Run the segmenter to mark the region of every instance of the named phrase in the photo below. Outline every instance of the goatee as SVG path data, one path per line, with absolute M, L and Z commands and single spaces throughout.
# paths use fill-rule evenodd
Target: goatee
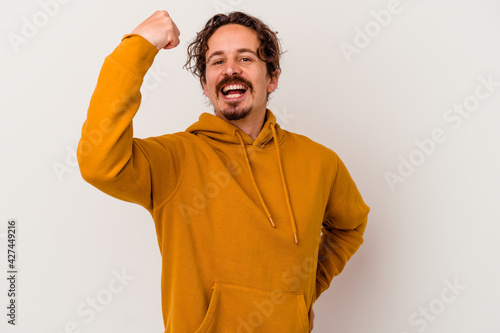
M 239 103 L 238 102 L 236 103 L 229 103 L 230 107 L 224 110 L 220 110 L 221 114 L 225 117 L 226 120 L 230 121 L 234 121 L 243 119 L 249 115 L 253 108 L 249 107 L 244 109 L 238 110 L 237 111 L 237 107 Z
M 248 116 L 252 110 L 252 107 L 250 106 L 244 109 L 238 109 L 240 102 L 225 102 L 229 106 L 225 109 L 219 109 L 220 113 L 224 116 L 226 120 L 231 121 L 240 120 Z M 224 78 L 215 86 L 215 91 L 217 95 L 221 90 L 224 85 L 233 84 L 242 84 L 248 87 L 247 94 L 253 94 L 253 84 L 249 81 L 238 75 L 232 75 Z

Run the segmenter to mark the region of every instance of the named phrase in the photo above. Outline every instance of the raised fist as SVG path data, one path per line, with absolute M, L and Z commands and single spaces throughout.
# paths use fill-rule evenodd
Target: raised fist
M 142 36 L 152 44 L 159 50 L 164 49 L 170 49 L 174 48 L 180 44 L 180 31 L 166 10 L 161 11 L 157 11 L 134 29 L 133 34 L 137 34 Z

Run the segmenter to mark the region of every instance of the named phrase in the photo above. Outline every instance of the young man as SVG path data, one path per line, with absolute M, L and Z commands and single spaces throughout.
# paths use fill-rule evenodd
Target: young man
M 133 138 L 132 120 L 139 107 L 142 80 L 159 50 L 178 47 L 180 32 L 166 11 L 158 11 L 123 38 L 121 44 L 105 60 L 90 105 L 78 149 L 78 158 L 83 179 L 116 198 L 142 205 L 150 212 L 154 220 L 162 259 L 162 304 L 165 332 L 309 332 L 312 328 L 313 304 L 361 245 L 369 211 L 342 161 L 333 151 L 305 137 L 281 129 L 271 111 L 266 108 L 268 95 L 276 89 L 280 72 L 279 59 L 281 52 L 276 34 L 259 20 L 240 12 L 213 16 L 188 48 L 189 58 L 186 65 L 199 77 L 205 94 L 214 106 L 215 115 L 204 113 L 197 122 L 182 132 L 144 139 Z

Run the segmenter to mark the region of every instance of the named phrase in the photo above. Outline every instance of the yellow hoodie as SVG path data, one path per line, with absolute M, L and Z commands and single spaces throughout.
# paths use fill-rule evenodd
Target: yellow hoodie
M 82 176 L 86 181 L 113 197 L 141 205 L 149 211 L 155 223 L 159 247 L 162 257 L 162 304 L 165 332 L 186 333 L 309 332 L 309 312 L 313 304 L 360 246 L 369 211 L 342 161 L 333 151 L 305 137 L 281 129 L 271 111 L 267 110 L 265 124 L 255 140 L 228 122 L 204 112 L 197 122 L 183 132 L 143 139 L 133 138 L 132 120 L 140 105 L 140 89 L 144 76 L 152 64 L 158 50 L 140 35 L 124 35 L 119 46 L 105 60 L 89 108 L 77 154 Z

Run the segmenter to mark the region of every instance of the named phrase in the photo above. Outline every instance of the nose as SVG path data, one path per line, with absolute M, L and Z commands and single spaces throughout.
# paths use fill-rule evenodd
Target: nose
M 226 62 L 226 66 L 224 70 L 224 74 L 228 76 L 231 76 L 237 74 L 241 74 L 241 68 L 236 60 L 227 60 Z

